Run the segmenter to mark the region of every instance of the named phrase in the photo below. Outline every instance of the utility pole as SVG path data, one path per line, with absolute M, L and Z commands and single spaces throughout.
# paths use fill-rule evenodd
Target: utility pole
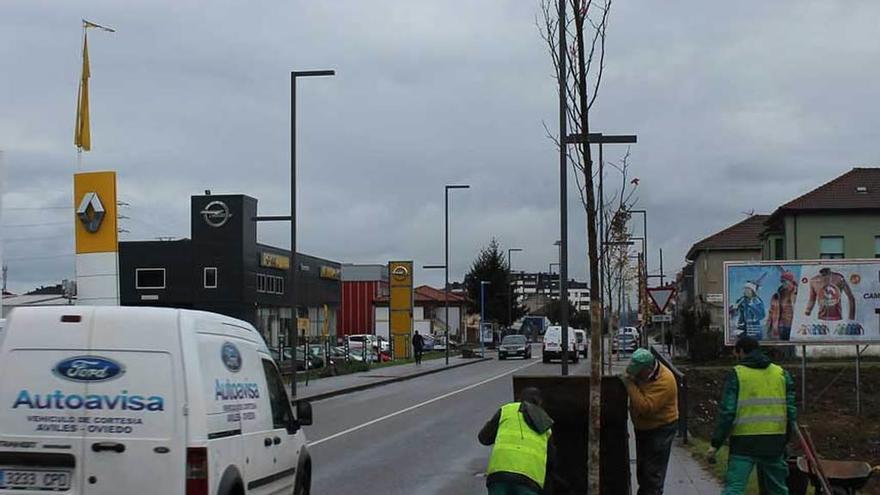
M 567 31 L 566 10 L 566 0 L 558 0 L 558 25 L 559 39 L 558 48 L 559 72 L 558 76 L 559 114 L 560 189 L 560 253 L 559 257 L 560 267 L 560 299 L 568 300 L 567 282 L 568 256 L 567 216 L 567 149 L 566 138 L 568 134 L 567 127 L 567 70 L 566 66 L 567 52 L 566 35 Z M 560 308 L 560 315 L 562 358 L 561 375 L 568 376 L 568 304 L 563 304 Z

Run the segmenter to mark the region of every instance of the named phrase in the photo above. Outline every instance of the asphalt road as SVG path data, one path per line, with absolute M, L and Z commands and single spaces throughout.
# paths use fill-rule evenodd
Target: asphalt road
M 539 346 L 534 346 L 532 360 L 494 360 L 313 403 L 315 424 L 306 429 L 313 461 L 313 493 L 319 495 L 376 494 L 454 494 L 461 495 L 486 493 L 484 473 L 491 449 L 478 444 L 476 434 L 498 407 L 512 399 L 512 378 L 514 374 L 531 375 L 560 374 L 560 363 L 542 364 Z M 589 364 L 583 357 L 578 365 L 570 365 L 570 374 L 587 375 Z

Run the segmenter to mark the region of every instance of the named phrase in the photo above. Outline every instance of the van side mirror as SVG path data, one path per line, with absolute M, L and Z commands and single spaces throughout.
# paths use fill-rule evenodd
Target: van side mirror
M 296 419 L 297 423 L 301 426 L 308 426 L 313 424 L 312 408 L 310 403 L 306 401 L 296 401 Z

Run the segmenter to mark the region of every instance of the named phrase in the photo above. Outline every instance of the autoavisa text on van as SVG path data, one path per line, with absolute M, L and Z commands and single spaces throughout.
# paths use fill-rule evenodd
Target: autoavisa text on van
M 59 390 L 46 394 L 32 393 L 27 390 L 21 390 L 14 404 L 13 409 L 21 407 L 32 409 L 68 409 L 75 410 L 79 409 L 96 410 L 150 411 L 164 411 L 164 399 L 160 396 L 129 395 L 128 390 L 122 390 L 118 395 L 106 395 L 90 394 L 85 396 L 77 394 L 66 394 Z

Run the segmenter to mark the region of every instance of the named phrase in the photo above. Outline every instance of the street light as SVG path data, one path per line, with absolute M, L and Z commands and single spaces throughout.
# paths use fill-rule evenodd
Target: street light
M 511 327 L 513 322 L 512 317 L 512 293 L 513 291 L 512 284 L 508 283 L 508 326 Z M 512 252 L 520 252 L 524 250 L 520 248 L 508 248 L 508 271 L 511 275 L 513 273 L 512 268 L 512 261 L 511 256 Z
M 485 357 L 484 341 L 483 337 L 483 333 L 485 318 L 485 286 L 492 283 L 489 281 L 481 280 L 480 284 L 481 306 L 481 318 L 480 323 L 479 336 L 481 352 L 481 357 Z
M 445 364 L 449 365 L 449 350 L 450 346 L 449 333 L 449 328 L 450 324 L 449 317 L 449 191 L 452 189 L 469 189 L 471 185 L 445 185 L 445 265 L 444 263 L 445 276 L 444 296 L 445 302 L 445 318 L 446 328 L 445 335 L 446 341 Z M 459 309 L 459 323 L 461 315 Z
M 293 341 L 292 346 L 293 376 L 291 382 L 291 391 L 292 397 L 296 397 L 297 393 L 296 386 L 296 345 L 298 314 L 296 282 L 296 274 L 298 267 L 296 256 L 296 235 L 297 231 L 296 210 L 296 82 L 299 77 L 316 77 L 335 76 L 335 70 L 311 70 L 309 71 L 291 71 L 290 76 L 291 109 L 290 114 L 291 124 L 290 133 L 291 187 L 290 216 L 258 216 L 251 219 L 256 222 L 265 221 L 289 221 L 291 225 L 291 252 L 288 282 L 292 309 Z

